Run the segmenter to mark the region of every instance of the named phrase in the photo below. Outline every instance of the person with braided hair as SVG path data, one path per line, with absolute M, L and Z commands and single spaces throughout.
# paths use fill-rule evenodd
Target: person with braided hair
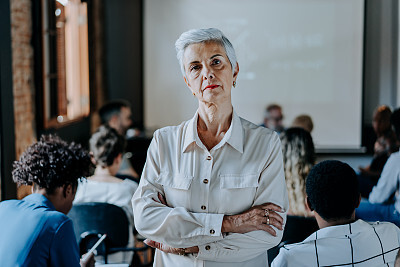
M 75 238 L 72 221 L 66 215 L 71 208 L 78 184 L 78 180 L 82 180 L 93 173 L 94 167 L 89 154 L 80 145 L 73 143 L 69 144 L 56 136 L 42 136 L 40 140 L 29 147 L 21 156 L 19 160 L 14 162 L 13 181 L 20 185 L 33 185 L 31 194 L 20 200 L 8 200 L 0 203 L 0 266 L 94 266 L 93 255 L 87 260 L 80 260 L 78 246 Z

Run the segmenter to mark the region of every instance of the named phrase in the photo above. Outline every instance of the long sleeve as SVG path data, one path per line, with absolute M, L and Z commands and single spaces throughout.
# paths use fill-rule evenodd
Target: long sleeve
M 221 234 L 222 222 L 225 215 L 235 215 L 246 211 L 254 206 L 270 202 L 281 206 L 284 210 L 288 210 L 288 200 L 284 176 L 280 140 L 276 133 L 266 128 L 259 127 L 239 117 L 234 113 L 231 126 L 219 144 L 208 151 L 197 135 L 197 114 L 193 119 L 178 126 L 164 128 L 156 131 L 148 151 L 147 158 L 138 189 L 132 199 L 136 230 L 145 237 L 176 248 L 199 247 L 199 253 L 194 257 L 179 258 L 179 256 L 157 251 L 161 260 L 155 260 L 162 265 L 178 260 L 184 267 L 187 261 L 204 261 L 210 263 L 230 264 L 240 266 L 248 263 L 263 267 L 266 263 L 266 251 L 280 242 L 283 232 L 276 229 L 277 236 L 275 237 L 264 231 L 255 231 L 244 234 L 230 233 Z M 167 205 L 162 205 L 158 199 L 158 192 L 165 197 Z M 281 215 L 286 220 L 286 211 Z
M 213 243 L 200 246 L 200 252 L 197 258 L 205 260 L 215 260 L 227 262 L 236 262 L 250 259 L 279 244 L 282 238 L 283 232 L 273 227 L 277 234 L 276 238 L 265 231 L 255 231 L 244 234 L 239 234 L 233 233 L 229 234 L 222 240 Z M 282 207 L 286 211 L 288 210 L 288 200 L 283 169 L 283 162 L 279 138 L 275 138 L 275 142 L 270 143 L 272 152 L 269 156 L 266 169 L 262 173 L 253 206 L 269 202 L 274 203 Z M 215 249 L 205 249 L 206 245 L 213 247 Z M 286 222 L 286 213 L 281 214 Z
M 72 220 L 66 220 L 59 226 L 54 235 L 50 249 L 50 262 L 51 262 L 50 266 L 63 266 L 67 267 L 72 266 L 80 266 L 79 258 L 80 259 L 78 247 L 75 237 L 73 227 Z
M 390 156 L 385 165 L 382 172 L 378 182 L 376 186 L 375 185 L 369 197 L 369 202 L 374 203 L 383 203 L 389 200 L 390 196 L 397 190 L 399 181 L 399 173 L 398 169 L 399 169 L 400 162 L 398 162 L 398 158 L 396 157 L 398 153 L 395 153 Z
M 158 242 L 164 243 L 173 247 L 187 247 L 200 245 L 204 243 L 216 241 L 223 238 L 221 233 L 222 221 L 224 214 L 198 213 L 193 213 L 188 211 L 183 207 L 168 207 L 158 202 L 158 197 L 157 193 L 160 193 L 168 199 L 169 196 L 166 196 L 162 186 L 155 181 L 160 176 L 158 146 L 157 134 L 155 134 L 149 148 L 146 162 L 140 183 L 138 188 L 132 199 L 136 229 L 142 235 Z

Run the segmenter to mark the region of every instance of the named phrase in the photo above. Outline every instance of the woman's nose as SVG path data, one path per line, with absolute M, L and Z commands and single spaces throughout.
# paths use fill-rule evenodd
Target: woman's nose
M 205 67 L 203 69 L 203 79 L 205 80 L 214 78 L 214 75 L 211 68 Z

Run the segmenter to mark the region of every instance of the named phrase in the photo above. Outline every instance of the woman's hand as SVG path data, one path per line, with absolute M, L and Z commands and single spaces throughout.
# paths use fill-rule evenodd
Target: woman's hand
M 179 255 L 183 255 L 193 253 L 197 253 L 199 250 L 198 246 L 186 248 L 174 248 L 164 244 L 148 239 L 147 239 L 143 241 L 145 242 L 144 243 L 151 247 L 158 249 L 166 253 L 170 253 Z
M 153 200 L 162 204 L 166 206 L 168 206 L 164 196 L 160 193 L 158 193 L 158 200 L 157 200 L 153 198 Z
M 265 203 L 260 205 L 255 206 L 244 212 L 240 214 L 236 215 L 225 215 L 223 220 L 222 227 L 222 232 L 245 233 L 252 231 L 258 230 L 262 230 L 267 232 L 276 237 L 276 232 L 271 226 L 271 225 L 275 226 L 278 230 L 283 230 L 283 218 L 276 212 L 283 212 L 283 209 L 277 205 L 272 203 Z

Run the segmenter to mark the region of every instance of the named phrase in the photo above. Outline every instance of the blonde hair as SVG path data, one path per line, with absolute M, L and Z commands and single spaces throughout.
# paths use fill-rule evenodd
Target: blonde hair
M 310 116 L 305 114 L 303 114 L 298 116 L 293 120 L 292 127 L 299 127 L 303 128 L 309 132 L 311 133 L 314 127 L 313 122 Z
M 305 182 L 308 174 L 315 163 L 315 158 L 314 145 L 310 133 L 302 128 L 294 127 L 295 128 L 290 128 L 281 134 L 282 145 L 284 166 L 286 182 L 289 200 L 289 213 L 294 215 L 303 216 L 312 216 L 310 212 L 306 209 L 305 202 Z

